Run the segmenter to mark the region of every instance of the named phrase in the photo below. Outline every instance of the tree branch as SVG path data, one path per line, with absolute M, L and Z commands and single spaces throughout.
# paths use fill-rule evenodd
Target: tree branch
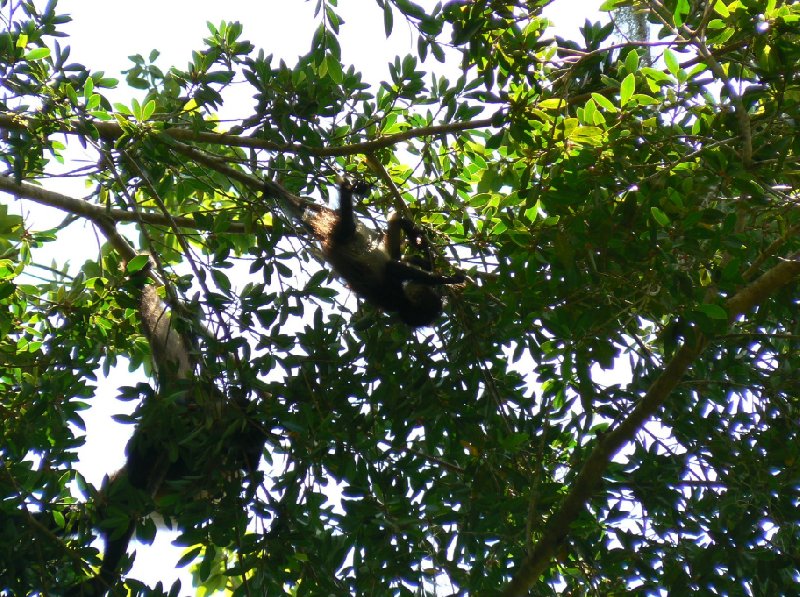
M 225 160 L 175 140 L 170 140 L 169 147 L 199 164 L 203 165 L 236 181 L 258 193 L 265 192 L 272 197 L 280 200 L 289 206 L 300 211 L 307 209 L 317 210 L 321 207 L 314 203 L 311 199 L 298 196 L 291 193 L 281 185 L 270 180 L 265 180 L 231 166 Z
M 0 189 L 20 198 L 27 199 L 39 204 L 49 206 L 74 215 L 84 217 L 96 224 L 101 221 L 109 221 L 115 223 L 122 223 L 126 222 L 137 223 L 141 222 L 152 225 L 170 227 L 175 224 L 181 228 L 187 228 L 195 230 L 212 230 L 211 226 L 205 226 L 197 222 L 194 218 L 182 216 L 169 216 L 160 213 L 146 212 L 137 213 L 125 210 L 113 208 L 107 208 L 82 200 L 71 197 L 27 183 L 17 183 L 13 178 L 0 175 Z M 245 224 L 233 221 L 230 225 L 229 231 L 239 233 L 247 232 Z
M 362 154 L 393 146 L 401 142 L 420 137 L 444 135 L 493 126 L 496 116 L 483 119 L 413 128 L 402 132 L 359 143 L 335 147 L 318 147 L 295 143 L 280 144 L 252 137 L 208 132 L 197 132 L 187 128 L 179 127 L 165 128 L 162 133 L 176 140 L 266 150 L 275 152 L 310 155 L 320 157 L 336 157 Z M 36 120 L 36 117 L 7 112 L 0 114 L 0 128 L 20 130 L 26 129 L 29 121 Z M 122 127 L 114 122 L 92 121 L 87 125 L 95 128 L 103 140 L 114 141 L 123 135 Z M 69 135 L 78 135 L 85 134 L 85 129 L 77 129 L 64 124 L 58 132 Z

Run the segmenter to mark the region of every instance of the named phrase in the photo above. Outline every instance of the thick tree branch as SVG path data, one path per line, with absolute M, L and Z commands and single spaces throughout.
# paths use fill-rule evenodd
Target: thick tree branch
M 402 132 L 359 143 L 335 147 L 318 147 L 295 143 L 280 144 L 252 137 L 208 132 L 197 132 L 187 128 L 179 127 L 167 128 L 163 130 L 164 134 L 176 140 L 265 150 L 283 153 L 310 155 L 320 157 L 336 157 L 362 154 L 393 146 L 401 142 L 416 138 L 457 133 L 469 130 L 492 127 L 497 116 L 482 119 L 413 128 Z M 28 121 L 34 120 L 35 116 L 22 115 L 14 113 L 0 113 L 0 128 L 20 130 L 27 128 Z M 89 124 L 97 130 L 101 138 L 107 141 L 115 141 L 123 135 L 122 127 L 113 122 L 93 121 Z M 65 125 L 58 132 L 70 135 L 84 135 L 86 131 Z
M 170 227 L 174 224 L 182 228 L 197 230 L 211 230 L 212 228 L 198 223 L 194 218 L 182 216 L 168 216 L 160 213 L 146 212 L 137 213 L 132 211 L 104 207 L 26 183 L 17 183 L 13 178 L 0 175 L 0 189 L 20 198 L 27 199 L 39 204 L 55 208 L 77 216 L 85 217 L 96 224 L 101 221 L 116 223 L 144 223 L 157 226 Z M 245 224 L 234 222 L 228 227 L 231 232 L 242 233 L 247 232 Z
M 573 482 L 571 489 L 559 508 L 549 519 L 542 535 L 526 559 L 522 562 L 516 575 L 502 593 L 507 597 L 528 595 L 528 590 L 547 567 L 578 516 L 602 481 L 602 477 L 611 460 L 626 443 L 632 440 L 644 423 L 657 412 L 683 377 L 693 362 L 702 352 L 708 341 L 706 337 L 700 336 L 692 342 L 684 344 L 678 351 L 638 404 L 625 419 L 611 431 L 600 438 Z M 779 289 L 800 275 L 800 254 L 796 254 L 766 272 L 727 301 L 725 305 L 731 322 L 765 300 Z
M 306 209 L 316 210 L 320 207 L 310 199 L 298 196 L 291 193 L 281 185 L 269 180 L 263 180 L 253 175 L 233 167 L 223 159 L 210 154 L 178 141 L 171 140 L 168 145 L 178 153 L 190 158 L 197 163 L 207 167 L 236 181 L 257 193 L 264 192 L 270 196 L 279 200 L 289 207 L 301 212 Z

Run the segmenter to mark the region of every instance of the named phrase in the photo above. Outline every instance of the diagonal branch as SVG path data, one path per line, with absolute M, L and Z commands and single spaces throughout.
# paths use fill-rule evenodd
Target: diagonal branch
M 537 544 L 521 564 L 515 576 L 502 593 L 507 597 L 528 595 L 528 590 L 547 567 L 570 528 L 602 481 L 602 477 L 612 459 L 625 444 L 631 440 L 646 421 L 656 413 L 708 343 L 708 338 L 701 335 L 692 342 L 684 344 L 678 351 L 635 408 L 611 431 L 600 438 L 576 477 L 568 494 L 557 511 L 552 514 Z M 800 252 L 767 271 L 753 282 L 725 302 L 730 322 L 766 300 L 779 289 L 800 275 Z

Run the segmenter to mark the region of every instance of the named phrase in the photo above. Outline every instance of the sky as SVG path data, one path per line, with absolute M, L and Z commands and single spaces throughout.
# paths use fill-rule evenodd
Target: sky
M 142 92 L 125 88 L 122 71 L 130 67 L 129 56 L 137 54 L 147 57 L 153 48 L 161 52 L 157 64 L 165 71 L 171 66 L 186 67 L 193 50 L 203 49 L 202 40 L 210 34 L 206 22 L 239 21 L 244 25 L 243 38 L 292 65 L 299 55 L 307 53 L 313 32 L 320 20 L 312 14 L 317 1 L 287 0 L 224 0 L 140 0 L 130 3 L 110 2 L 106 0 L 60 0 L 56 12 L 70 14 L 74 20 L 63 28 L 71 37 L 58 40 L 72 49 L 71 61 L 83 64 L 93 71 L 103 70 L 107 76 L 119 78 L 121 83 L 116 91 L 101 90 L 114 102 L 129 104 L 132 97 L 142 98 Z M 340 0 L 338 9 L 344 20 L 340 39 L 343 64 L 354 64 L 368 82 L 375 83 L 388 78 L 388 65 L 395 56 L 415 52 L 417 35 L 398 18 L 392 38 L 385 40 L 381 9 L 372 0 Z M 87 442 L 79 452 L 79 468 L 89 481 L 96 484 L 124 464 L 124 448 L 132 428 L 111 421 L 112 414 L 130 411 L 134 405 L 114 400 L 120 385 L 133 385 L 142 379 L 141 372 L 129 373 L 124 365 L 115 368 L 109 378 L 99 381 L 95 407 L 86 412 Z M 182 595 L 190 594 L 191 581 L 188 572 L 174 570 L 183 549 L 170 546 L 177 533 L 160 530 L 154 546 L 137 546 L 137 556 L 131 575 L 152 584 L 161 579 L 167 587 L 178 577 L 183 584 Z M 601 0 L 556 0 L 544 14 L 557 23 L 558 35 L 575 38 L 585 19 L 602 20 L 603 14 L 596 10 Z M 62 255 L 64 246 L 76 247 L 71 259 L 78 266 L 89 255 L 96 255 L 100 240 L 87 241 L 88 225 L 72 225 L 51 249 Z M 62 221 L 64 214 L 25 205 L 21 212 L 35 229 L 43 229 Z M 89 192 L 80 180 L 52 179 L 45 182 L 45 188 L 82 198 Z M 249 114 L 251 93 L 243 87 L 243 97 L 226 105 L 223 117 L 243 117 Z M 423 6 L 433 4 L 424 0 L 416 0 Z

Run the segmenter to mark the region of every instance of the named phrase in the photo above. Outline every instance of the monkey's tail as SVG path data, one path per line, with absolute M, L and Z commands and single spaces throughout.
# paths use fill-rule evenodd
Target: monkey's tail
M 117 579 L 118 569 L 120 562 L 126 553 L 135 528 L 135 521 L 131 521 L 125 532 L 119 537 L 112 539 L 110 535 L 106 535 L 106 543 L 104 555 L 100 570 L 96 575 L 72 587 L 65 592 L 65 597 L 101 597 L 111 591 Z

